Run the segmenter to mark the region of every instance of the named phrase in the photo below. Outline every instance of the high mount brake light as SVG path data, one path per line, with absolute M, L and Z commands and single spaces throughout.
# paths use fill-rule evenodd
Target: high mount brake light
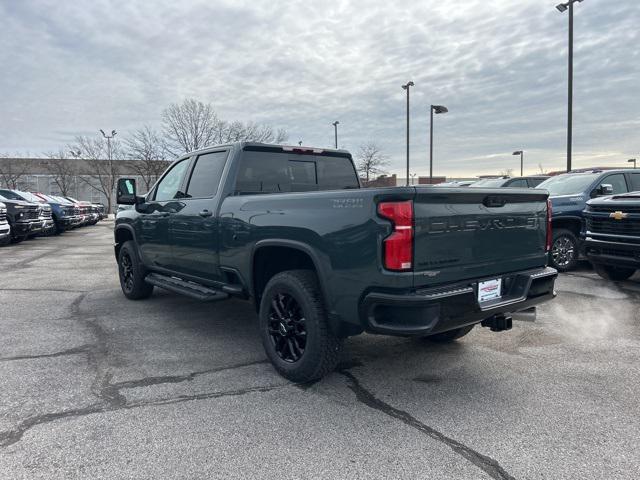
M 549 252 L 551 251 L 553 235 L 552 222 L 552 204 L 550 199 L 547 199 L 547 219 L 546 242 L 546 251 Z
M 284 146 L 283 145 L 282 150 L 285 151 L 297 153 L 310 154 L 316 153 L 319 154 L 319 153 L 323 153 L 323 149 L 312 148 L 306 147 Z
M 400 202 L 381 202 L 378 206 L 378 214 L 382 217 L 389 220 L 393 223 L 393 232 L 383 242 L 383 262 L 384 266 L 387 270 L 400 271 L 410 271 L 413 266 L 414 213 L 412 201 L 402 201 Z

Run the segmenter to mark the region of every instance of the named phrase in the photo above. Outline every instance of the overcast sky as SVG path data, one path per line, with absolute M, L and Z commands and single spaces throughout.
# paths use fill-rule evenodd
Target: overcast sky
M 301 139 L 307 145 L 332 146 L 334 120 L 339 120 L 339 145 L 355 152 L 361 143 L 374 139 L 391 158 L 391 171 L 400 174 L 405 170 L 405 95 L 401 85 L 411 79 L 411 146 L 412 172 L 428 173 L 428 104 L 445 104 L 451 113 L 435 117 L 435 175 L 469 176 L 520 167 L 513 150 L 525 149 L 526 173 L 563 168 L 566 158 L 567 13 L 561 14 L 553 7 L 558 0 L 462 0 L 382 1 L 302 0 L 64 1 L 0 0 L 0 151 L 41 154 L 70 142 L 76 134 L 94 134 L 99 128 L 117 130 L 120 136 L 146 123 L 158 127 L 162 108 L 189 97 L 213 103 L 221 118 L 263 122 L 288 130 L 291 144 Z M 574 166 L 625 165 L 628 158 L 640 156 L 640 2 L 636 0 L 586 0 L 576 6 Z

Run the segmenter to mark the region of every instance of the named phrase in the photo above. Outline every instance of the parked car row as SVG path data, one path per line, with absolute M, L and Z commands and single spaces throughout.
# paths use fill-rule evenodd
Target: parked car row
M 39 193 L 5 189 L 0 189 L 0 244 L 16 243 L 37 235 L 43 236 L 61 233 L 72 228 L 88 225 L 93 225 L 108 215 L 103 205 L 80 201 L 70 197 L 63 197 Z

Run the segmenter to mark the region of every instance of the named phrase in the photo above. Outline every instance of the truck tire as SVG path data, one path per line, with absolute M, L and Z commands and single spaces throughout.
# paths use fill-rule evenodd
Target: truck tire
M 620 281 L 626 280 L 633 276 L 637 269 L 630 268 L 618 267 L 598 264 L 594 264 L 594 269 L 598 275 L 607 280 Z
M 472 331 L 475 325 L 475 324 L 440 333 L 426 337 L 430 341 L 440 343 L 448 343 L 460 338 L 466 335 Z
M 320 287 L 315 273 L 308 270 L 292 270 L 279 273 L 272 277 L 265 287 L 260 304 L 259 318 L 262 343 L 269 359 L 277 371 L 284 377 L 294 382 L 303 383 L 317 380 L 334 370 L 338 362 L 342 348 L 342 339 L 333 334 L 328 324 L 326 310 L 320 294 Z
M 128 299 L 135 300 L 148 298 L 153 292 L 154 286 L 144 281 L 145 274 L 145 270 L 138 256 L 136 247 L 134 242 L 130 240 L 124 243 L 120 248 L 118 256 L 118 268 L 121 287 L 124 294 Z
M 551 249 L 549 253 L 549 265 L 561 272 L 569 271 L 575 268 L 577 264 L 579 256 L 580 245 L 576 236 L 571 230 L 559 228 L 553 231 L 553 239 Z

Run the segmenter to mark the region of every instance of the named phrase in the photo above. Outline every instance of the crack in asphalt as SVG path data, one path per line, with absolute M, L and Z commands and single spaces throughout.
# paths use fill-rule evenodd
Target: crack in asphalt
M 87 291 L 81 290 L 66 289 L 52 288 L 0 288 L 0 291 L 33 292 L 56 292 L 79 293 L 88 293 Z
M 452 449 L 456 453 L 460 455 L 481 469 L 494 479 L 499 480 L 516 480 L 496 460 L 484 455 L 428 426 L 417 419 L 405 411 L 396 408 L 381 400 L 363 386 L 353 374 L 343 369 L 340 373 L 346 377 L 350 383 L 349 387 L 354 393 L 358 401 L 373 409 L 381 412 L 400 421 L 437 441 L 443 443 Z
M 20 360 L 25 360 L 45 358 L 50 358 L 87 353 L 91 347 L 91 345 L 84 345 L 75 347 L 57 352 L 45 354 L 27 355 L 21 355 L 10 357 L 4 357 L 0 358 L 0 362 L 4 362 Z
M 250 387 L 233 390 L 203 393 L 191 395 L 183 395 L 155 400 L 142 402 L 126 403 L 126 399 L 118 393 L 110 398 L 108 403 L 93 404 L 83 408 L 71 409 L 59 412 L 42 414 L 28 418 L 19 423 L 14 429 L 0 432 L 0 447 L 7 447 L 20 441 L 25 433 L 33 427 L 62 419 L 83 417 L 88 415 L 147 407 L 168 405 L 198 400 L 212 399 L 233 396 L 239 396 L 251 393 L 262 393 L 290 385 L 289 383 L 257 387 Z
M 22 421 L 14 428 L 0 433 L 0 447 L 7 447 L 20 441 L 25 433 L 33 427 L 62 419 L 80 417 L 93 414 L 153 406 L 167 405 L 197 400 L 212 399 L 229 396 L 237 396 L 257 392 L 264 392 L 290 385 L 289 383 L 221 391 L 207 392 L 189 395 L 181 395 L 146 401 L 128 402 L 121 389 L 151 386 L 160 384 L 179 383 L 192 380 L 201 375 L 243 368 L 249 366 L 267 363 L 266 359 L 213 368 L 182 375 L 149 377 L 140 379 L 115 383 L 111 383 L 113 375 L 109 368 L 108 335 L 96 321 L 95 317 L 87 316 L 80 311 L 80 305 L 89 293 L 83 292 L 74 299 L 69 306 L 69 319 L 75 318 L 92 332 L 97 342 L 50 354 L 10 357 L 5 358 L 0 361 L 36 358 L 47 358 L 82 353 L 86 353 L 91 367 L 96 373 L 90 389 L 92 394 L 100 400 L 85 407 L 35 415 Z
M 230 370 L 256 365 L 268 363 L 267 359 L 254 361 L 232 365 L 217 367 L 205 370 L 193 372 L 183 375 L 157 376 L 146 377 L 142 379 L 119 382 L 111 385 L 116 388 L 120 389 L 126 389 L 151 386 L 161 384 L 180 383 L 193 380 L 197 377 L 202 375 Z

